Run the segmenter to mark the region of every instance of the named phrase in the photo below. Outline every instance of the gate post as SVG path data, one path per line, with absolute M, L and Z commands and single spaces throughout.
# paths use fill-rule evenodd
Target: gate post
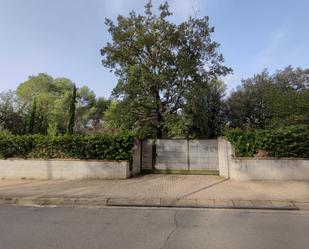
M 187 167 L 189 171 L 190 169 L 190 141 L 191 140 L 187 139 Z
M 133 154 L 132 152 L 133 156 L 132 154 L 133 159 L 131 171 L 131 176 L 134 176 L 140 174 L 142 166 L 142 141 L 137 139 L 134 141 Z
M 152 142 L 152 170 L 155 170 L 156 159 L 157 155 L 156 150 L 156 142 L 155 138 Z

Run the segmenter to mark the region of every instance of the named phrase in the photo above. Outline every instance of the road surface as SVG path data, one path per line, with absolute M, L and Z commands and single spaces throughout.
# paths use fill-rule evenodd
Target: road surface
M 84 249 L 209 249 L 309 249 L 309 212 L 273 211 L 194 209 L 168 209 L 146 208 L 107 208 L 97 209 L 23 207 L 7 206 L 0 206 L 0 249 L 43 249 L 47 248 Z

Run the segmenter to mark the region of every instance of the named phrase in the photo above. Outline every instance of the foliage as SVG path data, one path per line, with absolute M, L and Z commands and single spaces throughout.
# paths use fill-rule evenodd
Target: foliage
M 27 133 L 37 133 L 46 134 L 48 125 L 49 115 L 52 109 L 53 103 L 55 98 L 52 93 L 54 92 L 55 88 L 53 85 L 53 78 L 46 74 L 39 74 L 36 76 L 30 76 L 28 80 L 18 86 L 16 90 L 16 94 L 19 105 L 23 107 L 23 112 L 25 116 L 28 121 L 26 127 Z M 65 112 L 65 109 L 61 110 Z
M 253 128 L 261 128 L 285 126 L 309 123 L 309 69 L 294 69 L 290 66 L 271 75 L 265 70 L 251 78 L 242 81 L 242 86 L 238 90 L 233 92 L 227 101 L 228 111 L 228 122 L 230 127 Z
M 69 135 L 55 136 L 33 135 L 28 135 L 16 136 L 5 133 L 0 133 L 0 158 L 10 158 L 14 157 L 19 158 L 55 158 L 84 159 L 89 160 L 93 159 L 104 160 L 131 160 L 134 137 L 133 134 L 127 132 L 125 133 L 120 133 L 116 135 Z
M 289 89 L 284 91 L 276 90 L 270 91 L 268 94 L 268 109 L 271 114 L 272 112 L 272 118 L 269 124 L 270 127 L 278 127 L 291 125 L 298 124 L 309 124 L 309 86 L 308 89 L 304 89 L 296 90 Z
M 58 130 L 57 123 L 50 121 L 52 122 L 49 122 L 47 130 L 47 135 L 51 136 L 55 136 L 58 135 Z
M 39 74 L 35 76 L 30 76 L 28 80 L 18 86 L 16 92 L 9 91 L 9 92 L 0 94 L 0 125 L 3 129 L 7 129 L 14 134 L 45 134 L 54 135 L 67 133 L 68 129 L 68 125 L 71 117 L 70 110 L 72 106 L 73 90 L 73 82 L 66 78 L 53 78 L 46 74 Z M 90 133 L 94 134 L 100 132 L 103 125 L 104 113 L 108 107 L 109 101 L 102 98 L 97 98 L 93 91 L 90 91 L 86 85 L 76 89 L 76 103 L 74 132 L 79 133 Z
M 72 93 L 70 106 L 69 113 L 69 121 L 68 125 L 67 134 L 73 134 L 74 130 L 75 123 L 76 111 L 76 92 L 77 90 L 75 84 L 73 84 L 73 89 Z
M 186 120 L 190 122 L 187 128 L 187 133 L 190 137 L 197 138 L 212 138 L 216 137 L 221 134 L 221 132 L 225 124 L 225 107 L 224 98 L 226 87 L 222 81 L 215 80 L 210 82 L 202 87 L 198 87 L 194 89 L 191 93 L 184 110 L 186 116 Z
M 100 98 L 95 99 L 95 102 L 91 108 L 89 112 L 88 110 L 89 115 L 86 116 L 86 120 L 89 120 L 86 122 L 84 122 L 90 126 L 91 128 L 92 133 L 96 133 L 101 132 L 104 127 L 105 121 L 105 116 L 108 109 L 111 103 L 111 101 L 104 98 L 102 97 L 98 97 Z M 89 123 L 90 120 L 90 125 Z
M 95 93 L 85 86 L 80 88 L 77 94 L 76 113 L 76 118 L 75 131 L 78 133 L 92 133 L 96 134 L 102 131 L 105 113 L 108 108 L 111 102 L 102 97 L 96 98 Z
M 253 77 L 242 81 L 242 86 L 237 89 L 239 90 L 232 92 L 231 96 L 227 99 L 228 111 L 229 125 L 232 127 L 239 127 L 246 128 L 244 127 L 259 128 L 265 128 L 271 117 L 267 110 L 266 105 L 266 94 L 272 86 L 272 83 L 269 75 L 267 71 L 264 71 L 260 74 L 256 75 Z
M 156 137 L 156 132 L 155 127 L 152 123 L 148 122 L 143 122 L 142 120 L 138 120 L 138 117 L 132 113 L 128 112 L 128 103 L 121 101 L 115 101 L 114 99 L 111 103 L 105 114 L 105 119 L 104 128 L 110 132 L 118 132 L 124 130 L 130 130 L 136 133 L 139 138 L 152 137 Z
M 35 121 L 36 114 L 36 110 L 37 106 L 36 97 L 35 98 L 34 96 L 33 101 L 30 112 L 29 130 L 28 131 L 29 134 L 33 134 Z
M 118 123 L 122 118 L 122 126 L 138 131 L 140 137 L 154 137 L 171 136 L 173 128 L 168 120 L 173 119 L 182 120 L 188 117 L 181 117 L 184 113 L 184 108 L 189 99 L 198 99 L 197 95 L 192 97 L 193 92 L 197 93 L 201 89 L 207 88 L 207 84 L 222 75 L 227 75 L 231 70 L 223 65 L 224 60 L 222 55 L 218 52 L 219 44 L 210 38 L 215 29 L 209 26 L 209 17 L 197 18 L 191 17 L 186 21 L 176 25 L 168 20 L 172 14 L 166 1 L 159 8 L 159 15 L 153 14 L 151 0 L 145 7 L 145 15 L 138 15 L 133 10 L 128 17 L 119 15 L 116 24 L 107 18 L 106 24 L 113 39 L 101 51 L 103 58 L 103 65 L 113 70 L 118 78 L 118 83 L 113 92 L 113 97 L 118 100 L 117 106 L 113 108 L 109 117 L 110 123 Z M 118 114 L 124 114 L 120 118 Z
M 124 120 L 128 117 L 127 113 L 123 112 L 124 108 L 123 102 L 113 101 L 112 101 L 109 106 L 105 114 L 105 126 L 110 129 L 114 129 L 131 128 L 126 125 L 130 122 L 124 122 Z
M 26 133 L 27 121 L 28 121 L 26 116 L 23 112 L 23 108 L 17 100 L 15 93 L 16 92 L 10 91 L 6 92 L 0 93 L 0 130 L 6 130 L 14 134 Z
M 235 149 L 236 156 L 244 156 L 249 157 L 253 156 L 260 150 L 265 150 L 269 156 L 280 157 L 294 157 L 309 158 L 309 125 L 299 125 L 297 126 L 292 126 L 280 128 L 270 129 L 254 129 L 242 130 L 239 128 L 233 129 L 229 129 L 224 133 Z

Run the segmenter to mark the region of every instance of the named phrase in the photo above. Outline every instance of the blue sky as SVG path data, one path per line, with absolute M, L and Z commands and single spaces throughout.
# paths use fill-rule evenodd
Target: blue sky
M 63 76 L 72 79 L 78 86 L 87 85 L 96 92 L 98 96 L 108 97 L 116 82 L 116 77 L 101 65 L 100 49 L 110 38 L 104 23 L 105 16 L 114 19 L 119 13 L 126 14 L 133 9 L 139 12 L 143 11 L 145 0 L 4 0 L 0 0 L 0 92 L 10 89 L 15 89 L 18 84 L 27 80 L 29 75 L 35 75 L 41 72 L 45 72 L 55 77 Z M 220 50 L 223 54 L 227 65 L 233 68 L 234 74 L 224 79 L 230 90 L 236 87 L 240 82 L 241 78 L 249 77 L 265 68 L 269 68 L 271 73 L 288 65 L 305 68 L 309 68 L 309 32 L 308 28 L 309 20 L 309 0 L 170 0 L 171 9 L 174 14 L 173 20 L 178 22 L 197 12 L 199 16 L 210 15 L 210 22 L 215 28 L 214 40 L 221 44 Z M 157 6 L 161 1 L 155 0 L 153 5 Z

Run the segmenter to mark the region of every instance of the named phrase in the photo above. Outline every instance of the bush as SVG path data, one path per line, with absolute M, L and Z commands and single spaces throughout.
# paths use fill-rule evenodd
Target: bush
M 75 135 L 52 136 L 36 135 L 29 135 L 17 136 L 1 133 L 0 134 L 0 158 L 41 158 L 78 159 L 114 160 L 131 160 L 134 137 L 132 134 L 128 133 L 113 135 L 97 135 L 93 136 Z
M 236 156 L 246 157 L 250 157 L 255 155 L 258 150 L 265 150 L 269 156 L 278 157 L 292 157 L 309 158 L 309 126 L 300 125 L 298 126 L 293 126 L 281 128 L 274 129 L 256 130 L 251 130 L 231 129 L 226 131 L 225 134 L 227 138 L 231 143 L 235 149 Z

